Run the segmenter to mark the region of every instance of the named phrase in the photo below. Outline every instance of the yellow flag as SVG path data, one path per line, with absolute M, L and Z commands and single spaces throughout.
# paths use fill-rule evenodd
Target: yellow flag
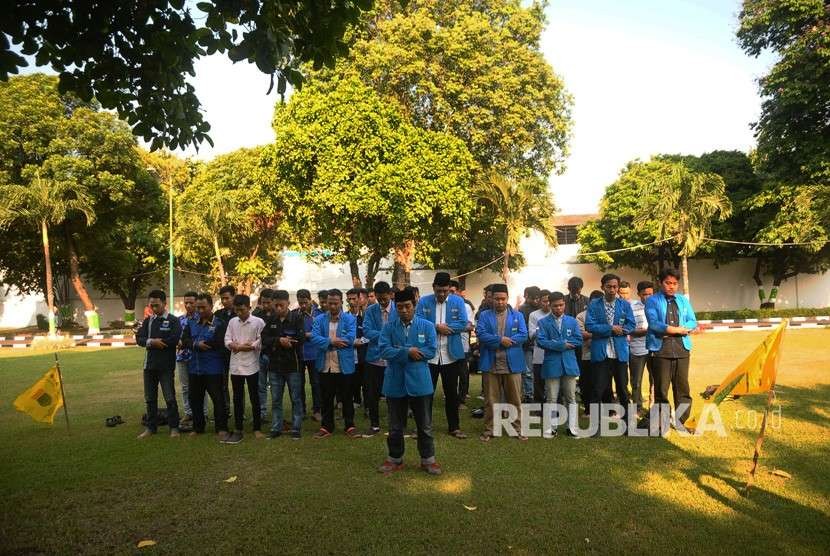
M 14 402 L 14 407 L 18 410 L 28 414 L 36 421 L 52 424 L 54 416 L 63 405 L 63 400 L 59 374 L 56 367 L 52 367 L 44 376 L 28 389 L 18 396 Z
M 780 346 L 789 320 L 785 319 L 753 352 L 724 379 L 712 395 L 712 402 L 718 405 L 729 395 L 736 396 L 769 392 L 776 382 L 778 365 L 780 358 Z M 695 428 L 697 418 L 690 418 L 685 425 L 689 430 Z

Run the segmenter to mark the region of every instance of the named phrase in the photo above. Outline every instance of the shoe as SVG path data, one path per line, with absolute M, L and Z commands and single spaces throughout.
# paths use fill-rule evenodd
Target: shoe
M 331 432 L 330 432 L 324 428 L 320 428 L 317 433 L 316 432 L 313 436 L 314 439 L 319 439 L 326 438 L 331 436 Z
M 528 441 L 528 437 L 520 434 L 516 436 L 517 440 L 518 440 L 522 442 L 526 442 Z
M 569 429 L 567 429 L 566 434 L 567 436 L 575 439 L 579 439 L 583 438 L 583 437 L 575 433 Z
M 169 436 L 172 438 L 178 438 L 180 437 L 180 433 L 178 429 L 176 428 L 172 428 L 170 431 Z
M 229 433 L 226 431 L 221 431 L 217 433 L 217 439 L 218 437 L 220 443 L 225 443 L 229 436 Z
M 321 422 L 321 414 L 318 410 L 318 412 L 314 412 L 312 415 L 312 419 L 316 422 Z
M 137 436 L 137 439 L 144 439 L 156 434 L 148 429 L 145 429 L 142 433 Z
M 416 429 L 415 431 L 412 431 L 409 435 L 409 437 L 413 439 L 417 439 L 418 438 L 418 434 Z
M 482 433 L 479 438 L 480 442 L 481 441 L 486 443 L 491 441 L 492 435 L 486 433 Z
M 404 462 L 397 463 L 386 459 L 382 465 L 378 467 L 378 471 L 385 474 L 388 474 L 402 470 L 404 467 Z
M 467 408 L 466 404 L 462 403 L 460 403 L 458 409 L 460 410 L 458 411 L 463 411 L 467 409 Z
M 194 437 L 199 436 L 197 435 L 200 434 L 195 431 L 191 431 L 186 435 L 189 437 Z
M 264 438 L 265 436 L 261 431 L 257 430 L 258 431 L 254 431 L 254 434 L 255 438 L 260 439 Z
M 466 439 L 467 437 L 468 436 L 459 429 L 456 430 L 449 433 L 449 434 L 457 439 Z
M 353 439 L 362 438 L 362 434 L 358 432 L 357 428 L 353 426 L 346 429 L 345 434 L 351 438 Z
M 243 434 L 240 432 L 232 432 L 224 442 L 224 443 L 229 444 L 239 444 L 243 438 Z
M 299 440 L 301 437 L 301 432 L 299 431 L 293 431 L 292 430 L 291 435 L 292 440 Z
M 181 423 L 179 424 L 187 424 L 192 422 L 192 415 L 187 414 L 181 419 Z
M 543 434 L 543 438 L 547 439 L 551 439 L 555 438 L 558 434 L 558 431 L 555 429 L 553 429 L 544 433 Z
M 267 436 L 267 439 L 272 440 L 280 437 L 282 433 L 282 431 L 276 430 L 271 430 Z
M 380 427 L 370 427 L 366 433 L 364 433 L 365 438 L 366 437 L 372 437 L 380 433 L 381 430 Z
M 473 409 L 471 413 L 471 417 L 476 418 L 484 418 L 485 412 L 486 411 L 482 408 L 475 408 L 477 409 Z
M 421 464 L 421 469 L 427 473 L 431 475 L 438 475 L 442 474 L 442 470 L 439 464 L 434 462 L 427 464 Z

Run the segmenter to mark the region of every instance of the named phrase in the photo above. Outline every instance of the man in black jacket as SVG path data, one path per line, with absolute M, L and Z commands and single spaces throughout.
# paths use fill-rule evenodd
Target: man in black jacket
M 158 397 L 158 387 L 161 386 L 167 409 L 167 416 L 171 437 L 179 437 L 179 416 L 174 385 L 174 376 L 176 360 L 176 350 L 181 334 L 181 327 L 178 317 L 170 314 L 166 308 L 166 293 L 160 290 L 150 291 L 148 299 L 153 314 L 144 320 L 136 338 L 137 345 L 147 348 L 143 369 L 144 390 L 147 416 L 146 430 L 137 437 L 143 439 L 157 432 Z
M 234 309 L 233 302 L 236 295 L 236 290 L 234 286 L 230 285 L 225 285 L 220 288 L 219 293 L 221 305 L 220 309 L 214 312 L 214 316 L 223 322 L 225 329 L 232 318 L 236 316 Z M 224 370 L 222 382 L 222 387 L 225 404 L 224 405 L 227 413 L 226 417 L 230 419 L 230 407 L 229 372 L 231 353 L 223 344 L 221 350 L 224 360 Z
M 283 426 L 283 417 L 282 404 L 284 388 L 288 385 L 289 394 L 292 401 L 292 420 L 291 435 L 293 439 L 300 439 L 303 416 L 302 396 L 303 394 L 301 369 L 304 372 L 301 362 L 303 358 L 302 344 L 305 340 L 305 324 L 302 316 L 297 312 L 289 311 L 289 293 L 284 290 L 276 290 L 272 292 L 273 298 L 273 311 L 269 317 L 261 334 L 262 351 L 268 355 L 268 377 L 272 394 L 272 424 L 268 439 L 275 439 L 281 435 Z

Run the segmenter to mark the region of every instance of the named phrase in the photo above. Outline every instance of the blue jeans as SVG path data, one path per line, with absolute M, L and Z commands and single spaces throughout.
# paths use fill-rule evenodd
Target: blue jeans
M 271 386 L 272 404 L 272 419 L 271 432 L 282 431 L 283 425 L 283 416 L 282 405 L 284 389 L 285 385 L 287 384 L 291 400 L 292 410 L 292 432 L 300 432 L 303 418 L 302 397 L 302 375 L 298 372 L 283 373 L 272 371 L 267 374 Z
M 528 351 L 524 351 L 526 365 L 526 369 L 522 373 L 522 391 L 523 399 L 528 399 L 533 398 L 534 391 L 533 368 L 533 350 Z
M 269 356 L 261 353 L 259 363 L 259 371 L 258 392 L 260 403 L 260 408 L 261 416 L 265 417 L 267 413 L 268 379 L 268 369 L 270 360 Z

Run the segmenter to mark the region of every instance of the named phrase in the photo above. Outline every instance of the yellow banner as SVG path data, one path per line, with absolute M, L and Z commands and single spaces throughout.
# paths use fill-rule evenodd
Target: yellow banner
M 780 346 L 789 321 L 785 319 L 756 349 L 723 380 L 712 396 L 711 401 L 718 406 L 728 395 L 737 396 L 769 392 L 776 382 L 778 365 L 780 358 Z M 697 416 L 688 420 L 685 424 L 686 429 L 695 429 Z
M 32 386 L 17 397 L 14 402 L 14 406 L 17 410 L 28 414 L 36 421 L 52 424 L 55 414 L 63 405 L 63 400 L 59 374 L 56 367 L 52 367 L 47 373 Z

